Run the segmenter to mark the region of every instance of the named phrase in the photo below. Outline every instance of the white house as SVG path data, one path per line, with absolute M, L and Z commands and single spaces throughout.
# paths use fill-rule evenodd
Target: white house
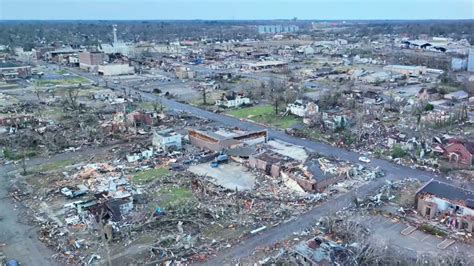
M 170 129 L 167 130 L 159 131 L 154 130 L 152 142 L 153 146 L 160 148 L 164 150 L 173 149 L 181 149 L 182 147 L 182 135 L 173 131 Z
M 319 109 L 318 105 L 313 102 L 308 102 L 304 103 L 302 100 L 296 100 L 294 103 L 288 104 L 287 109 L 286 107 L 287 112 L 297 116 L 302 117 L 310 116 L 316 114 L 319 110 Z
M 249 104 L 250 104 L 250 99 L 242 94 L 237 94 L 234 92 L 230 95 L 223 95 L 223 97 L 219 100 L 216 101 L 216 105 L 220 106 L 224 106 L 230 108 L 234 107 L 238 107 L 242 105 Z
M 140 151 L 141 152 L 136 152 L 126 156 L 128 162 L 134 162 L 138 161 L 142 159 L 148 159 L 152 157 L 153 155 L 153 148 L 149 148 L 151 149 Z

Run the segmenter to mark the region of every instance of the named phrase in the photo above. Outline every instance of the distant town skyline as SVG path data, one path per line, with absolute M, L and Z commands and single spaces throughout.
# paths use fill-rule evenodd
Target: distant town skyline
M 116 20 L 181 19 L 185 20 L 196 19 L 224 20 L 241 19 L 290 19 L 294 17 L 301 19 L 328 20 L 364 20 L 377 19 L 400 20 L 435 19 L 474 19 L 474 1 L 469 0 L 352 0 L 223 0 L 0 0 L 0 20 L 26 20 L 30 19 L 51 20 L 65 19 L 70 20 Z

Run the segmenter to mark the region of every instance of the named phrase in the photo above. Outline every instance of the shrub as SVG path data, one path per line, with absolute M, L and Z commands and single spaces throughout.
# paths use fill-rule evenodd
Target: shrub
M 391 152 L 392 158 L 402 158 L 406 156 L 407 154 L 407 153 L 401 146 L 397 145 L 392 148 L 392 154 Z

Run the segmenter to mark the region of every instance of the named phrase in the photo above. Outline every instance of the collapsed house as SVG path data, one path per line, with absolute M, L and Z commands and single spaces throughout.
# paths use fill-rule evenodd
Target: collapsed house
M 215 132 L 205 131 L 201 131 L 193 129 L 188 129 L 189 140 L 191 144 L 200 148 L 213 151 L 220 151 L 246 145 L 244 144 L 251 145 L 261 143 L 266 143 L 268 139 L 268 134 L 267 130 L 245 132 L 239 131 L 231 131 L 233 132 L 219 130 Z
M 153 147 L 149 147 L 151 148 L 143 149 L 138 149 L 131 152 L 130 154 L 126 156 L 127 160 L 129 163 L 134 162 L 145 159 L 149 159 L 153 156 L 154 150 L 153 152 Z
M 67 224 L 75 225 L 81 223 L 90 225 L 96 229 L 97 223 L 110 220 L 115 222 L 122 220 L 123 216 L 128 214 L 134 209 L 133 199 L 133 195 L 137 193 L 123 174 L 113 169 L 111 165 L 105 164 L 88 164 L 75 176 L 83 183 L 77 187 L 83 186 L 87 189 L 86 193 L 81 193 L 82 199 L 65 205 L 65 220 Z M 71 197 L 63 192 L 66 196 Z
M 346 177 L 343 172 L 334 174 L 326 170 L 327 167 L 322 165 L 323 160 L 310 160 L 303 164 L 299 161 L 290 158 L 271 151 L 265 151 L 251 156 L 250 157 L 248 163 L 249 167 L 262 170 L 268 175 L 275 177 L 280 177 L 292 179 L 306 192 L 321 192 L 327 187 L 340 181 Z
M 474 232 L 474 192 L 463 189 L 450 184 L 445 183 L 438 181 L 432 179 L 417 191 L 416 196 L 415 203 L 417 211 L 422 215 L 430 219 L 437 218 L 441 218 L 441 222 L 454 229 L 463 230 L 470 232 Z
M 153 120 L 152 113 L 148 112 L 145 112 L 135 111 L 133 112 L 128 114 L 127 116 L 127 120 L 128 122 L 136 127 L 151 126 L 153 125 Z
M 473 160 L 474 156 L 474 141 L 468 141 L 453 139 L 444 147 L 444 156 L 449 159 L 449 161 L 469 166 L 472 165 Z

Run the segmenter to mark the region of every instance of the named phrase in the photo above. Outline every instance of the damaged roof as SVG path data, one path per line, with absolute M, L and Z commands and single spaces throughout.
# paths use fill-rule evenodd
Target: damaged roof
M 320 182 L 332 177 L 331 175 L 325 174 L 322 170 L 320 165 L 318 161 L 311 161 L 309 162 L 308 163 L 308 169 L 311 173 L 313 175 L 313 179 L 314 179 L 318 182 Z
M 474 209 L 474 192 L 457 187 L 453 185 L 442 182 L 436 180 L 432 180 L 428 183 L 417 192 L 417 195 L 424 193 L 430 194 L 438 197 L 447 199 L 455 201 L 464 201 L 467 207 Z

